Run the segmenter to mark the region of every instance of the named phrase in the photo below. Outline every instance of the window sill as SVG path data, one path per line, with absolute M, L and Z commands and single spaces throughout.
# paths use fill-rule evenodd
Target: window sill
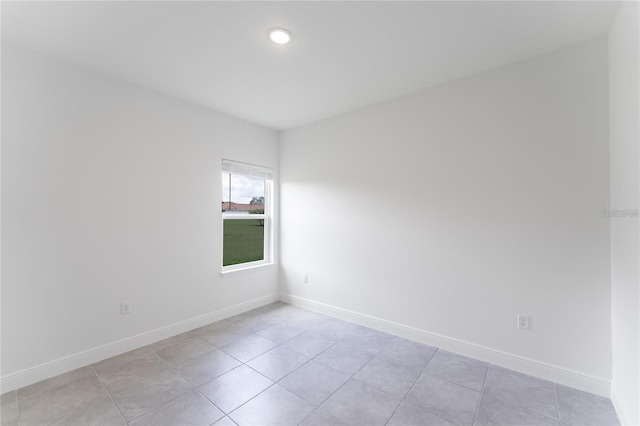
M 241 267 L 233 269 L 221 271 L 220 274 L 223 278 L 228 276 L 255 271 L 260 269 L 267 268 L 275 266 L 275 263 L 271 262 L 270 263 L 266 263 L 244 267 Z

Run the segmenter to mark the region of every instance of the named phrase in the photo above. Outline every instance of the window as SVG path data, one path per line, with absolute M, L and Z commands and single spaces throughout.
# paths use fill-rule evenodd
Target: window
M 271 263 L 271 199 L 273 172 L 270 168 L 227 160 L 222 161 L 222 224 L 223 228 L 222 267 L 223 272 Z

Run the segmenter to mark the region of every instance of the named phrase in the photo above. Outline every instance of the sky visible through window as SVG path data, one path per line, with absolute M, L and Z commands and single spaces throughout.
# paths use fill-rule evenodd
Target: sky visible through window
M 231 174 L 231 182 L 230 182 L 229 178 L 230 173 L 222 172 L 222 201 L 225 202 L 229 201 L 229 185 L 231 184 L 231 201 L 235 203 L 244 204 L 249 204 L 252 198 L 257 196 L 260 197 L 265 195 L 265 182 L 264 178 L 248 176 L 236 174 Z

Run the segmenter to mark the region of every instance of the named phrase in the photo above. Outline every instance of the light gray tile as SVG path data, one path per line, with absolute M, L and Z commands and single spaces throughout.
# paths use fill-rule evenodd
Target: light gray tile
M 367 352 L 374 355 L 381 351 L 383 348 L 393 340 L 394 336 L 368 328 L 359 326 L 351 333 L 340 340 L 340 343 L 356 347 L 363 351 Z
M 286 323 L 280 323 L 260 331 L 257 334 L 278 344 L 281 344 L 299 335 L 306 330 L 303 328 L 293 326 Z
M 620 421 L 617 417 L 614 407 L 609 399 L 598 396 L 560 385 L 555 385 L 560 416 L 560 420 L 563 424 L 576 425 L 584 425 L 588 424 L 601 425 L 619 425 Z
M 260 355 L 277 346 L 277 344 L 256 334 L 251 334 L 221 348 L 224 352 L 243 362 L 246 362 Z
M 16 426 L 19 424 L 18 419 L 18 414 L 17 395 L 15 391 L 14 391 L 3 394 L 1 397 L 0 416 L 0 424 L 6 426 Z
M 172 346 L 185 340 L 193 337 L 198 335 L 192 331 L 188 332 L 182 333 L 171 337 L 146 346 L 149 349 L 156 352 L 167 347 Z
M 333 318 L 332 318 L 310 329 L 317 333 L 325 336 L 335 341 L 339 340 L 345 337 L 353 331 L 357 326 L 354 324 L 348 322 Z
M 280 346 L 250 361 L 247 365 L 269 378 L 275 381 L 279 380 L 299 367 L 310 359 L 288 348 Z
M 129 423 L 132 426 L 148 426 L 155 425 L 159 426 L 170 425 L 209 425 L 224 417 L 223 413 L 208 400 L 199 393 L 195 391 L 191 391 L 141 416 Z
M 344 344 L 349 338 L 355 339 L 363 337 L 369 337 L 374 336 L 382 338 L 386 338 L 390 341 L 393 340 L 394 336 L 384 332 L 380 331 L 367 327 L 358 325 L 354 325 L 354 329 L 346 336 L 342 340 Z
M 311 358 L 316 356 L 327 349 L 335 343 L 335 341 L 325 336 L 316 333 L 312 331 L 308 331 L 292 339 L 285 343 L 284 346 L 288 347 L 299 353 Z
M 17 403 L 17 391 L 10 391 L 0 395 L 0 406 L 3 407 L 7 404 Z
M 280 385 L 296 394 L 315 406 L 319 405 L 324 401 L 349 379 L 348 375 L 344 374 L 313 360 L 297 369 L 279 382 Z
M 423 409 L 410 404 L 405 401 L 400 404 L 400 405 L 387 424 L 389 426 L 418 426 L 416 425 L 425 426 L 438 426 L 442 425 L 449 426 L 454 426 L 455 424 L 450 422 Z
M 191 329 L 191 333 L 200 335 L 204 333 L 219 331 L 235 325 L 235 322 L 228 318 L 226 319 L 220 320 L 192 330 Z
M 274 325 L 281 322 L 282 320 L 271 316 L 267 314 L 256 314 L 256 315 L 240 318 L 234 322 L 238 326 L 246 330 L 247 332 L 254 333 Z
M 151 351 L 148 347 L 143 347 L 138 349 L 130 351 L 120 355 L 115 356 L 99 362 L 92 365 L 96 372 L 100 373 L 102 371 L 106 369 L 110 369 L 119 365 L 125 363 L 142 356 L 151 354 Z
M 314 407 L 304 400 L 287 390 L 277 384 L 275 384 L 230 414 L 230 417 L 241 426 L 246 425 L 297 425 L 313 411 Z
M 389 419 L 398 405 L 401 398 L 390 394 L 354 379 L 350 379 L 321 406 L 321 409 L 338 418 L 344 422 L 351 425 L 366 425 L 370 426 L 379 425 L 384 425 Z
M 336 417 L 328 413 L 320 408 L 318 408 L 301 423 L 300 426 L 347 426 L 349 425 Z
M 232 322 L 237 323 L 242 321 L 246 319 L 250 319 L 259 317 L 263 315 L 265 315 L 266 314 L 259 309 L 261 308 L 258 308 L 254 309 L 237 314 L 226 319 Z
M 330 319 L 328 316 L 321 314 L 309 311 L 303 311 L 299 313 L 294 315 L 285 321 L 289 325 L 308 330 L 321 324 Z
M 208 326 L 208 327 L 195 330 L 198 335 L 202 337 L 210 343 L 219 347 L 229 344 L 252 333 L 251 331 L 244 327 L 239 326 L 233 323 L 225 323 L 224 326 Z
M 273 309 L 274 306 L 287 305 L 285 302 L 280 301 L 276 301 L 261 306 L 254 309 L 252 311 L 263 313 L 265 313 L 270 310 Z
M 398 337 L 396 337 L 384 348 L 375 356 L 381 359 L 385 359 L 410 368 L 420 373 L 437 350 L 437 348 L 425 345 L 409 340 Z
M 363 351 L 358 348 L 340 343 L 339 342 L 316 357 L 315 360 L 334 369 L 342 372 L 346 374 L 351 375 L 358 371 L 363 366 L 372 358 L 371 354 Z
M 522 406 L 512 405 L 500 398 L 489 393 L 482 394 L 482 396 L 474 425 L 482 426 L 484 425 L 491 426 L 532 425 L 559 426 L 558 421 L 521 407 Z
M 246 320 L 261 319 L 267 322 L 273 321 L 275 318 L 269 315 L 269 312 L 268 312 L 262 308 L 255 308 L 257 309 L 250 310 L 228 318 L 228 320 L 237 324 L 240 324 L 246 321 Z
M 169 364 L 174 366 L 198 357 L 216 349 L 214 345 L 199 336 L 195 335 L 195 336 L 184 339 L 175 344 L 156 351 L 156 354 Z
M 96 375 L 92 367 L 88 366 L 63 374 L 54 377 L 22 388 L 17 390 L 19 399 L 34 397 L 39 397 L 60 387 L 78 380 L 89 378 L 95 378 Z
M 281 303 L 275 303 L 126 353 L 2 396 L 1 425 L 17 425 L 20 416 L 23 425 L 40 424 L 81 425 L 126 423 L 107 392 L 107 388 L 131 424 L 215 424 L 233 426 L 233 416 L 246 423 L 324 425 L 363 424 L 382 424 L 389 419 L 388 425 L 469 424 L 475 418 L 475 425 L 541 424 L 548 425 L 620 424 L 609 400 L 529 376 L 479 362 L 411 341 Z M 244 361 L 252 359 L 253 366 L 276 380 L 281 379 L 278 384 L 223 352 L 215 345 L 220 345 Z M 172 371 L 152 350 L 163 355 L 191 384 Z M 422 372 L 404 401 L 396 408 L 410 381 Z M 199 386 L 206 398 L 194 391 L 192 386 Z M 481 377 L 485 369 L 487 373 L 483 389 Z M 270 349 L 279 342 L 285 342 L 279 347 Z
M 487 363 L 471 359 L 463 356 L 440 350 L 438 350 L 427 365 L 424 371 L 429 374 L 466 387 L 478 392 L 482 391 L 484 382 L 488 367 Z
M 557 419 L 558 412 L 554 387 L 553 383 L 548 381 L 537 378 L 502 368 L 490 365 L 486 377 L 483 393 L 492 395 L 497 397 L 516 409 L 525 409 L 553 419 Z
M 291 308 L 291 305 L 287 303 L 281 301 L 278 301 L 274 302 L 260 307 L 253 310 L 261 313 L 271 313 L 279 311 L 282 309 L 286 309 Z
M 242 365 L 237 368 L 199 387 L 199 389 L 206 397 L 227 414 L 246 402 L 273 384 L 273 382 L 245 365 Z
M 23 399 L 19 397 L 20 421 L 22 425 L 38 425 L 42 424 L 67 426 L 74 425 L 123 425 L 125 422 L 96 376 L 77 380 L 43 393 L 37 396 Z
M 169 368 L 164 369 L 146 376 L 132 384 L 116 391 L 110 390 L 111 395 L 122 413 L 128 421 L 133 419 L 189 391 L 192 387 L 188 382 Z
M 406 402 L 412 405 L 416 406 L 454 423 L 461 425 L 472 425 L 480 399 L 480 393 L 461 386 L 427 374 L 423 374 L 418 379 L 406 397 Z
M 301 309 L 285 303 L 280 303 L 276 302 L 276 303 L 266 307 L 260 310 L 260 312 L 265 313 L 269 315 L 282 321 L 290 318 L 294 315 L 304 310 Z
M 105 368 L 98 373 L 99 378 L 111 392 L 116 392 L 130 386 L 139 381 L 154 375 L 167 369 L 166 364 L 153 353 L 151 352 L 133 359 L 127 362 L 117 364 L 109 368 Z
M 177 366 L 174 369 L 194 386 L 199 386 L 239 366 L 240 362 L 220 350 L 214 350 Z
M 384 359 L 374 358 L 361 369 L 353 376 L 356 379 L 389 393 L 403 397 L 408 391 L 419 376 L 418 372 L 409 368 Z

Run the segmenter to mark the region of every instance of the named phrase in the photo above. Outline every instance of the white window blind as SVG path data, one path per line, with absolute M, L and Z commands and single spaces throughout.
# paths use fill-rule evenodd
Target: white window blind
M 273 169 L 267 167 L 255 165 L 223 159 L 222 162 L 222 171 L 234 174 L 240 174 L 250 176 L 259 177 L 268 180 L 273 180 Z

